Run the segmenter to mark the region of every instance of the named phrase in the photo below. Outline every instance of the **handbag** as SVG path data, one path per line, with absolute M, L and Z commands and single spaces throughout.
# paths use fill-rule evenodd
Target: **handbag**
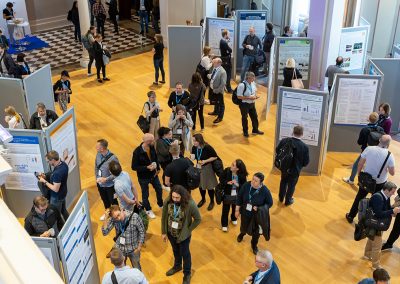
M 360 173 L 358 176 L 358 184 L 361 189 L 363 189 L 369 193 L 372 193 L 372 195 L 375 191 L 376 184 L 376 180 L 370 174 L 366 172 L 360 172 Z M 388 153 L 383 163 L 377 176 L 377 178 L 379 178 L 384 168 L 391 153 L 389 150 Z
M 298 79 L 297 77 L 296 70 L 294 67 L 293 72 L 293 74 L 291 82 L 292 88 L 299 89 L 304 89 L 304 85 L 303 84 L 302 79 Z
M 104 65 L 108 65 L 110 61 L 109 57 L 107 57 L 104 53 L 102 56 Z
M 224 189 L 220 182 L 215 188 L 215 194 L 216 202 L 219 206 L 221 204 L 224 199 Z
M 141 112 L 141 114 L 138 119 L 137 122 L 138 127 L 142 130 L 143 133 L 148 133 L 150 129 L 150 122 L 146 117 L 142 115 L 144 109 L 144 105 Z M 147 101 L 145 104 L 149 104 Z M 150 108 L 150 105 L 149 106 Z
M 218 177 L 220 177 L 223 172 L 224 168 L 223 169 L 223 164 L 222 160 L 218 157 L 217 159 L 212 162 L 212 166 L 213 170 Z

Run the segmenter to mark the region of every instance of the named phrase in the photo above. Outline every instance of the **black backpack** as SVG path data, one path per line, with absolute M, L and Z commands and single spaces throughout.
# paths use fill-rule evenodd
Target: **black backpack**
M 199 187 L 200 183 L 200 170 L 192 165 L 188 167 L 186 171 L 188 190 L 193 190 Z
M 274 165 L 283 173 L 288 173 L 294 162 L 295 154 L 295 147 L 292 139 L 288 138 L 286 142 L 277 152 L 275 158 Z
M 236 105 L 240 105 L 242 102 L 243 101 L 239 99 L 237 95 L 237 89 L 240 84 L 233 90 L 232 97 L 232 102 Z M 245 83 L 243 81 L 242 83 L 244 86 L 243 94 L 245 93 L 247 88 Z
M 370 127 L 370 131 L 368 135 L 367 144 L 369 146 L 377 146 L 379 143 L 380 138 L 385 134 L 382 128 L 377 126 L 373 126 L 375 127 Z
M 67 15 L 67 19 L 68 21 L 72 21 L 72 10 L 69 10 Z

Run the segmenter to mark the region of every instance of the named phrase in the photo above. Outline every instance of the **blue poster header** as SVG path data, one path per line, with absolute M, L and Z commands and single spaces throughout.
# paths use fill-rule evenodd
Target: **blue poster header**
M 31 136 L 13 136 L 13 140 L 10 142 L 8 143 L 19 144 L 39 144 L 39 137 Z
M 248 12 L 244 13 L 240 13 L 240 20 L 265 20 L 266 18 L 266 12 Z

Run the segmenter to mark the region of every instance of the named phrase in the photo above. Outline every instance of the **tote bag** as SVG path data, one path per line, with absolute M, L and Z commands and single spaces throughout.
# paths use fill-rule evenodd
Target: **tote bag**
M 299 89 L 304 89 L 304 85 L 303 84 L 302 79 L 298 79 L 297 77 L 296 70 L 294 67 L 293 74 L 291 82 L 292 88 Z

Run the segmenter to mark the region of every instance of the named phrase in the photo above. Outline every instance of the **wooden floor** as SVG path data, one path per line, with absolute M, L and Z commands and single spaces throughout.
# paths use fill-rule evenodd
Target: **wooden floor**
M 218 126 L 211 125 L 214 118 L 206 115 L 205 138 L 216 150 L 227 166 L 237 157 L 244 160 L 251 174 L 260 171 L 266 174 L 266 184 L 271 191 L 274 199 L 274 205 L 271 211 L 272 235 L 269 243 L 260 238 L 259 249 L 270 249 L 281 272 L 282 283 L 356 283 L 361 279 L 372 275 L 370 264 L 361 259 L 366 241 L 357 242 L 353 240 L 353 227 L 343 217 L 351 205 L 357 189 L 342 182 L 341 178 L 350 174 L 349 166 L 355 159 L 357 154 L 328 153 L 321 177 L 305 176 L 300 178 L 295 195 L 295 204 L 290 207 L 279 206 L 277 200 L 280 176 L 271 170 L 273 154 L 275 126 L 275 105 L 271 110 L 266 120 L 261 123 L 260 128 L 266 135 L 246 139 L 242 136 L 239 110 L 226 94 L 226 110 L 224 121 Z M 111 151 L 116 154 L 138 189 L 136 173 L 131 171 L 130 166 L 133 149 L 141 142 L 141 133 L 135 124 L 149 90 L 156 90 L 161 107 L 165 110 L 161 115 L 162 125 L 167 125 L 170 112 L 166 102 L 170 91 L 167 87 L 152 87 L 153 76 L 152 55 L 148 53 L 112 62 L 107 68 L 107 75 L 112 81 L 99 85 L 93 77 L 87 78 L 85 70 L 70 73 L 73 87 L 72 104 L 76 108 L 82 189 L 88 191 L 100 276 L 113 268 L 109 260 L 104 257 L 113 244 L 112 237 L 102 237 L 99 218 L 103 213 L 104 208 L 96 189 L 93 168 L 96 139 L 104 138 L 109 141 Z M 217 206 L 209 213 L 204 206 L 201 210 L 203 221 L 193 233 L 191 245 L 193 275 L 191 283 L 241 283 L 248 274 L 255 270 L 254 257 L 250 249 L 250 237 L 246 236 L 241 244 L 235 241 L 240 228 L 230 225 L 228 234 L 220 230 L 221 207 Z M 160 231 L 161 213 L 155 202 L 155 194 L 152 189 L 150 196 L 157 219 L 150 221 L 146 245 L 142 252 L 141 262 L 143 271 L 150 283 L 181 283 L 182 273 L 166 278 L 165 273 L 172 265 L 173 257 L 170 245 L 162 242 Z M 392 277 L 391 283 L 400 283 L 400 248 L 382 254 L 382 266 L 388 270 Z M 398 143 L 393 143 L 391 150 L 399 160 L 400 148 Z M 263 108 L 264 99 L 257 101 L 259 110 Z M 200 195 L 196 190 L 192 197 L 198 202 Z M 211 106 L 205 106 L 205 113 L 211 111 Z M 399 175 L 392 180 L 400 184 Z

